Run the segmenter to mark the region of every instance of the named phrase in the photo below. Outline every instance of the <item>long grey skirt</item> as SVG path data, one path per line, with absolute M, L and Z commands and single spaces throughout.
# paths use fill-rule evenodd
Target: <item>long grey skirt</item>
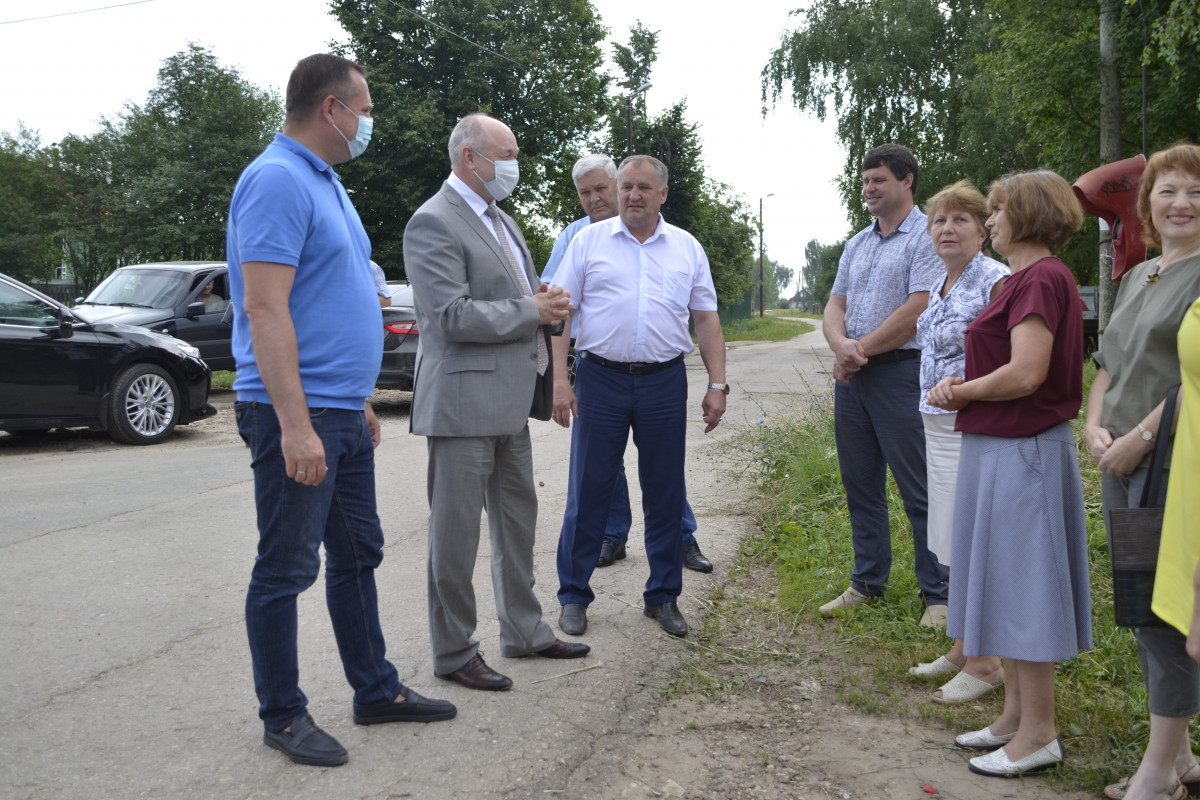
M 1069 423 L 1063 423 L 1030 438 L 1002 438 L 969 433 L 963 434 L 955 512 L 947 630 L 948 636 L 964 639 L 964 653 L 969 656 L 991 655 L 1036 662 L 1056 662 L 1069 659 L 1092 646 L 1089 574 L 1085 509 L 1073 435 Z

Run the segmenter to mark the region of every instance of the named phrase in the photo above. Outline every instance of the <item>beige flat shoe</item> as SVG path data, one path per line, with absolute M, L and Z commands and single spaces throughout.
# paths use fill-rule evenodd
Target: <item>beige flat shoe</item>
M 953 663 L 949 659 L 944 656 L 939 656 L 935 661 L 918 663 L 915 667 L 909 668 L 908 673 L 914 676 L 926 678 L 936 678 L 948 675 L 952 675 L 960 671 L 963 668 Z
M 960 704 L 975 701 L 997 690 L 1003 684 L 992 684 L 964 672 L 960 672 L 940 688 L 941 698 L 935 695 L 930 697 L 934 702 L 942 704 Z

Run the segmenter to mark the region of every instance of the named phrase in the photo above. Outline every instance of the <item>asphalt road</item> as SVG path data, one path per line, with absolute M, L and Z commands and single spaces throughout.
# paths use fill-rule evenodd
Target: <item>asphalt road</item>
M 402 413 L 385 419 L 384 442 L 377 452 L 379 510 L 389 543 L 377 577 L 389 654 L 404 682 L 426 695 L 451 699 L 460 709 L 455 721 L 356 727 L 319 585 L 300 597 L 301 680 L 315 718 L 350 750 L 350 764 L 333 770 L 296 766 L 262 744 L 243 624 L 243 599 L 257 539 L 248 453 L 234 436 L 184 432 L 187 447 L 64 446 L 62 438 L 10 448 L 0 443 L 0 798 L 380 798 L 527 797 L 559 792 L 576 769 L 628 755 L 597 751 L 596 742 L 632 716 L 653 715 L 666 672 L 688 645 L 665 636 L 641 611 L 641 588 L 647 573 L 638 520 L 626 560 L 596 573 L 597 602 L 590 609 L 589 658 L 571 662 L 501 659 L 490 583 L 488 538 L 482 540 L 475 581 L 480 611 L 479 639 L 490 663 L 515 681 L 509 693 L 474 692 L 434 678 L 429 654 L 425 594 L 425 441 L 409 434 Z M 697 354 L 687 359 L 691 394 L 687 478 L 702 547 L 718 566 L 713 576 L 686 572 L 681 607 L 694 628 L 701 623 L 707 597 L 722 579 L 751 523 L 740 507 L 746 488 L 729 480 L 720 444 L 741 427 L 828 386 L 829 353 L 818 331 L 788 342 L 737 344 L 729 349 L 730 411 L 725 425 L 705 437 L 698 407 L 706 377 Z M 531 423 L 541 504 L 536 552 L 538 592 L 551 625 L 556 623 L 554 554 L 566 487 L 569 435 L 552 423 Z M 626 458 L 630 475 L 638 474 L 632 444 Z

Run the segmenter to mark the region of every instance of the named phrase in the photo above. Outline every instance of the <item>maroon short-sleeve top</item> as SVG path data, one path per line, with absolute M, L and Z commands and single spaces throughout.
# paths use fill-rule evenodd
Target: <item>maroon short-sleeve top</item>
M 956 431 L 1010 438 L 1034 436 L 1078 415 L 1082 402 L 1082 372 L 1084 357 L 1082 305 L 1072 273 L 1059 259 L 1048 257 L 1012 274 L 999 294 L 967 328 L 965 340 L 966 362 L 965 379 L 969 381 L 991 373 L 1012 360 L 1010 331 L 1030 315 L 1039 315 L 1053 334 L 1052 352 L 1046 379 L 1030 396 L 1002 401 L 973 401 L 958 413 Z

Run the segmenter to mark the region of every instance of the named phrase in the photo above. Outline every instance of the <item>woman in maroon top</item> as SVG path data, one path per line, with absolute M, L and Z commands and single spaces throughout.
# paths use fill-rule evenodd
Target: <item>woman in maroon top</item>
M 963 639 L 966 656 L 1002 656 L 1005 664 L 1005 703 L 1003 713 L 989 727 L 956 737 L 957 745 L 994 751 L 969 760 L 970 769 L 980 774 L 1009 777 L 1058 765 L 1065 755 L 1054 722 L 1054 664 L 1091 647 L 1089 579 L 1082 486 L 1070 422 L 1081 408 L 1084 347 L 1081 308 L 1073 275 L 1051 252 L 1063 246 L 1082 224 L 1082 211 L 1068 183 L 1053 172 L 1037 171 L 1006 176 L 992 185 L 988 199 L 991 214 L 988 223 L 993 249 L 1008 261 L 1012 274 L 1001 292 L 966 329 L 966 376 L 942 379 L 929 393 L 929 404 L 959 413 L 955 428 L 963 433 L 952 547 L 956 563 L 962 558 L 967 567 L 950 585 L 947 635 Z

